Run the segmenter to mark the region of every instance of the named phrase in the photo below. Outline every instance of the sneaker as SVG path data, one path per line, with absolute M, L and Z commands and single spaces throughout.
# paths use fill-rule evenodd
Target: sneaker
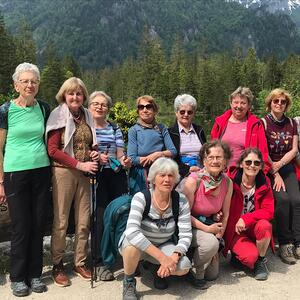
M 298 244 L 295 244 L 293 250 L 294 256 L 296 259 L 300 259 L 300 244 L 296 243 Z
M 91 273 L 91 271 L 85 266 L 87 265 L 84 265 L 80 266 L 75 266 L 73 270 L 75 273 L 83 279 L 87 281 L 90 281 L 92 276 Z
M 189 271 L 184 277 L 186 281 L 187 281 L 192 284 L 193 287 L 197 289 L 202 290 L 208 289 L 209 286 L 208 285 L 205 279 L 198 279 L 193 275 L 192 271 Z
M 266 280 L 268 279 L 268 275 L 269 271 L 268 271 L 266 263 L 267 263 L 267 259 L 264 257 L 262 260 L 258 259 L 255 264 L 254 267 L 254 278 L 257 280 L 261 281 Z
M 115 278 L 113 274 L 110 269 L 106 266 L 102 266 L 104 265 L 97 267 L 97 268 L 96 272 L 99 279 L 99 280 L 104 281 L 111 281 L 115 280 Z
M 162 278 L 157 275 L 157 274 L 158 273 L 154 274 L 153 283 L 155 288 L 160 290 L 164 290 L 168 288 L 168 283 L 166 279 L 167 278 Z
M 134 277 L 132 281 L 124 280 L 123 281 L 123 300 L 137 300 L 136 284 L 136 280 Z
M 11 287 L 13 295 L 17 297 L 23 297 L 29 295 L 29 289 L 25 282 L 23 281 L 19 282 L 11 282 Z
M 39 278 L 32 278 L 30 281 L 30 286 L 32 291 L 36 293 L 42 293 L 47 291 L 47 286 L 42 282 L 41 278 L 37 277 Z
M 296 259 L 294 255 L 294 248 L 293 244 L 287 244 L 283 245 L 280 245 L 279 248 L 279 254 L 282 261 L 283 262 L 287 264 L 292 264 L 290 265 L 296 264 Z
M 57 286 L 64 287 L 69 286 L 71 283 L 64 269 L 63 263 L 61 262 L 58 264 L 53 266 L 52 273 L 52 275 L 54 282 Z

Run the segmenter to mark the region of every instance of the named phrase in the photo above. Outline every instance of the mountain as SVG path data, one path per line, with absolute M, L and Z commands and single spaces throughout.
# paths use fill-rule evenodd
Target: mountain
M 196 51 L 205 55 L 223 52 L 234 53 L 246 53 L 249 47 L 254 47 L 259 57 L 275 54 L 280 58 L 285 58 L 291 53 L 300 53 L 300 39 L 296 26 L 288 14 L 278 13 L 275 19 L 273 14 L 263 9 L 248 9 L 235 1 L 215 0 L 174 0 L 170 1 L 154 0 L 64 0 L 0 0 L 0 11 L 4 16 L 6 25 L 13 34 L 17 33 L 19 24 L 25 20 L 31 26 L 33 35 L 37 45 L 39 57 L 43 57 L 49 45 L 56 47 L 59 55 L 72 54 L 84 69 L 96 69 L 121 62 L 128 57 L 137 57 L 139 53 L 139 48 L 145 32 L 161 41 L 163 47 L 169 54 L 173 44 L 178 37 L 182 39 L 185 49 L 191 52 Z M 254 6 L 254 1 L 246 1 L 250 3 Z
M 230 0 L 227 2 L 233 1 L 237 2 L 248 8 L 266 7 L 268 11 L 272 12 L 273 13 L 279 11 L 288 12 L 292 12 L 292 10 L 298 8 L 300 5 L 300 0 Z

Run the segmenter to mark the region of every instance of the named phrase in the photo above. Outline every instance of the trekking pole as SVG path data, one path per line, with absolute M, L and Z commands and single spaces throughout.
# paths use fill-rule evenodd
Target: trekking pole
M 97 202 L 96 195 L 96 183 L 97 185 L 96 175 L 92 174 L 90 174 L 90 182 L 91 192 L 92 212 L 91 217 L 92 215 L 91 222 L 91 256 L 92 260 L 91 277 L 91 288 L 93 288 L 93 284 L 95 280 L 96 270 L 96 255 L 97 247 L 96 243 L 97 233 L 97 207 L 96 200 Z

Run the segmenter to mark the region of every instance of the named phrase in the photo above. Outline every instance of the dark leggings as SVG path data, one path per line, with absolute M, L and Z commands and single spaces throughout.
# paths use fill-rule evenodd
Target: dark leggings
M 97 265 L 101 265 L 102 261 L 101 252 L 101 242 L 103 231 L 103 217 L 105 209 L 110 202 L 123 194 L 127 194 L 128 189 L 126 172 L 122 169 L 120 172 L 116 173 L 110 168 L 103 169 L 98 175 L 97 178 L 98 185 L 96 194 L 97 196 L 97 209 L 96 207 L 97 215 L 97 223 L 94 229 L 96 232 L 94 242 L 94 249 L 96 249 L 95 258 Z
M 279 244 L 282 245 L 290 243 L 300 243 L 300 196 L 299 187 L 296 175 L 292 164 L 289 164 L 281 168 L 279 172 L 285 184 L 286 192 L 283 191 L 277 192 L 273 189 L 273 193 L 275 200 L 275 211 L 276 231 Z M 271 182 L 273 186 L 274 180 L 271 176 Z
M 33 278 L 40 277 L 42 273 L 43 261 L 43 241 L 44 227 L 46 218 L 46 214 L 49 208 L 50 198 L 50 167 L 14 172 L 8 172 L 4 173 L 4 186 L 10 214 L 12 231 L 11 238 L 11 256 L 10 279 L 17 282 Z

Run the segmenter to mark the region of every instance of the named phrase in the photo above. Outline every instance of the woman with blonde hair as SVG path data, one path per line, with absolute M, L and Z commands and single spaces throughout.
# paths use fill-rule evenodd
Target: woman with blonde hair
M 285 114 L 292 104 L 292 100 L 290 94 L 283 89 L 277 88 L 270 92 L 265 101 L 268 114 L 262 119 L 264 126 L 269 149 L 269 160 L 272 167 L 269 174 L 273 188 L 273 192 L 275 200 L 275 215 L 277 235 L 279 246 L 279 252 L 281 260 L 285 263 L 290 264 L 296 264 L 296 259 L 300 259 L 300 195 L 298 182 L 292 162 L 298 151 L 298 139 L 297 126 L 294 120 L 288 118 Z
M 70 281 L 64 269 L 63 262 L 63 255 L 65 248 L 65 241 L 69 215 L 72 203 L 74 202 L 75 216 L 75 237 L 74 272 L 85 280 L 91 280 L 91 273 L 86 264 L 88 245 L 90 214 L 90 191 L 89 178 L 86 174 L 95 174 L 98 169 L 99 154 L 95 150 L 97 147 L 96 137 L 93 124 L 93 119 L 88 110 L 83 107 L 83 103 L 88 99 L 88 92 L 82 80 L 73 76 L 64 82 L 56 96 L 59 106 L 52 111 L 48 120 L 46 130 L 48 145 L 48 153 L 52 160 L 52 175 L 54 218 L 52 232 L 51 247 L 52 259 L 54 264 L 52 273 L 55 284 L 59 286 L 66 286 L 70 285 Z

